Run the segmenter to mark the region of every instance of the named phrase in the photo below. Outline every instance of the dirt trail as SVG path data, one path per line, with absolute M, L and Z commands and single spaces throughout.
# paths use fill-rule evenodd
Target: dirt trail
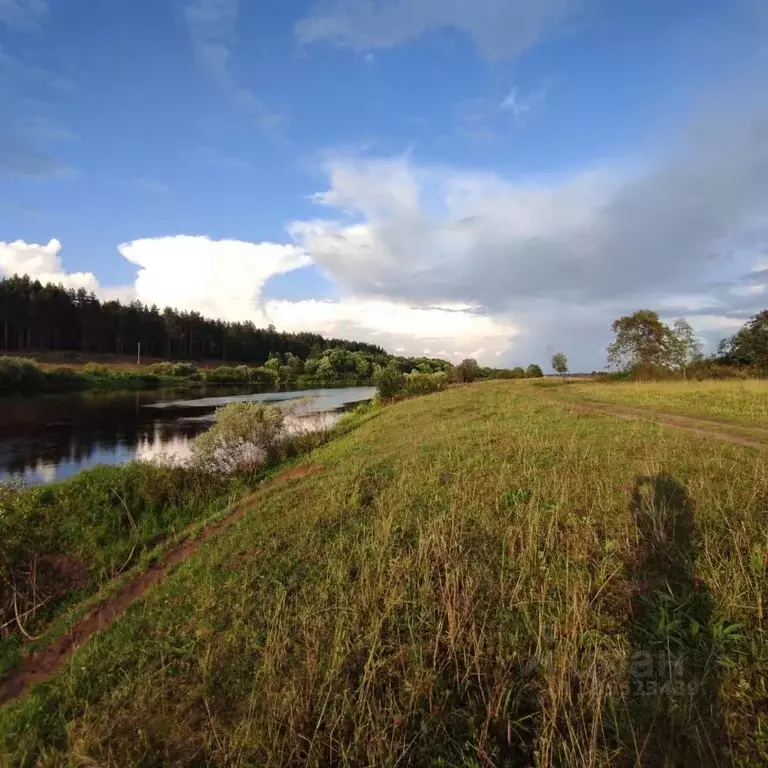
M 588 401 L 580 401 L 563 398 L 559 399 L 552 398 L 552 400 L 561 403 L 574 410 L 591 413 L 613 416 L 627 420 L 644 421 L 737 445 L 759 449 L 768 450 L 768 432 L 755 428 L 745 427 L 723 421 L 717 421 L 643 408 Z M 744 432 L 748 432 L 755 437 L 750 437 L 728 431 L 728 427 Z
M 41 649 L 30 654 L 0 682 L 0 706 L 25 695 L 32 685 L 45 681 L 56 673 L 76 650 L 93 635 L 107 627 L 152 586 L 163 579 L 172 568 L 183 562 L 197 552 L 204 543 L 242 518 L 264 489 L 289 480 L 309 476 L 325 470 L 321 466 L 300 466 L 286 471 L 266 483 L 254 493 L 236 502 L 228 515 L 219 521 L 205 528 L 197 538 L 184 540 L 178 547 L 166 553 L 145 572 L 139 573 L 124 583 L 116 593 L 106 598 L 72 626 L 67 633 Z

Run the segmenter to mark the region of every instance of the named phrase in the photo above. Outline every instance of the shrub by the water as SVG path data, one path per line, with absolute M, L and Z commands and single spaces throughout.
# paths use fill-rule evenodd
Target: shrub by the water
M 406 382 L 406 377 L 394 363 L 390 362 L 386 367 L 377 369 L 374 375 L 374 383 L 377 388 L 377 392 L 379 397 L 384 400 L 392 399 L 404 393 Z
M 199 373 L 199 367 L 196 363 L 186 362 L 173 363 L 168 361 L 156 363 L 149 366 L 147 370 L 152 374 L 161 377 L 170 377 L 189 378 L 194 376 Z
M 172 365 L 172 375 L 179 377 L 191 377 L 199 373 L 199 367 L 197 364 L 190 362 L 180 362 Z
M 272 463 L 280 457 L 284 438 L 284 429 L 286 410 L 258 403 L 245 402 L 229 404 L 217 411 L 215 424 L 196 439 L 193 448 L 193 465 L 207 472 L 217 475 L 252 475 L 266 464 Z
M 163 362 L 155 363 L 149 366 L 147 370 L 152 374 L 163 377 L 168 377 L 173 375 L 174 365 L 169 362 L 165 361 Z
M 36 362 L 27 358 L 4 356 L 0 358 L 0 391 L 31 389 L 38 387 L 43 382 L 44 374 Z
M 205 371 L 204 376 L 206 381 L 217 383 L 251 383 L 264 386 L 273 386 L 279 381 L 279 375 L 276 371 L 262 367 L 256 368 L 244 365 L 234 367 L 230 366 L 220 366 L 212 370 Z
M 405 376 L 405 383 L 404 392 L 406 396 L 415 396 L 427 394 L 439 391 L 445 388 L 448 380 L 447 374 L 441 372 L 430 374 L 415 371 Z
M 83 375 L 107 378 L 117 378 L 124 374 L 104 363 L 90 362 L 83 366 L 82 371 Z

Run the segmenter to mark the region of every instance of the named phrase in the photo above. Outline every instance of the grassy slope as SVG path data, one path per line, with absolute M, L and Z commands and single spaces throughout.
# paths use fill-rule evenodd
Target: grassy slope
M 23 589 L 17 610 L 26 617 L 30 604 L 23 601 L 26 596 L 33 605 L 44 600 L 44 608 L 24 622 L 26 632 L 37 635 L 45 631 L 49 623 L 77 601 L 95 592 L 160 542 L 189 525 L 223 510 L 232 495 L 245 493 L 246 484 L 211 478 L 181 467 L 162 467 L 137 462 L 124 466 L 100 466 L 55 485 L 19 490 L 0 484 L 0 677 L 19 662 L 21 638 L 13 619 L 10 585 L 17 576 L 24 583 L 35 581 L 34 595 Z M 52 556 L 64 561 L 79 573 L 79 583 L 66 585 L 59 574 L 41 564 Z M 35 575 L 23 579 L 28 571 Z
M 768 753 L 765 628 L 768 477 L 764 453 L 646 424 L 592 414 L 574 414 L 522 382 L 497 382 L 461 388 L 395 405 L 310 457 L 327 471 L 268 490 L 258 508 L 204 549 L 103 633 L 85 645 L 53 682 L 0 713 L 0 762 L 22 762 L 42 753 L 44 765 L 79 764 L 88 756 L 98 764 L 376 765 L 632 764 L 641 752 L 644 764 L 718 764 L 727 756 L 759 765 Z

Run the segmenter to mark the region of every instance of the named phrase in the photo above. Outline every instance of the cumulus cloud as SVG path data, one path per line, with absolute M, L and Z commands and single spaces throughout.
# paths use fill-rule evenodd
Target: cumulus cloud
M 7 242 L 0 242 L 0 276 L 27 275 L 44 283 L 61 284 L 68 288 L 85 288 L 90 291 L 99 291 L 99 283 L 93 273 L 66 273 L 59 255 L 62 245 L 57 239 L 51 239 L 47 245 L 28 243 L 23 241 Z
M 485 56 L 490 59 L 500 59 L 521 53 L 535 44 L 544 34 L 573 16 L 583 4 L 578 0 L 474 0 L 388 0 L 382 3 L 371 0 L 318 0 L 307 15 L 295 25 L 295 35 L 299 44 L 305 45 L 321 41 L 328 41 L 359 50 L 389 48 L 412 40 L 427 32 L 447 28 L 454 28 L 467 33 Z
M 316 204 L 333 210 L 329 217 L 294 222 L 289 229 L 296 243 L 349 294 L 408 304 L 465 303 L 520 330 L 509 351 L 514 360 L 566 344 L 583 367 L 599 367 L 613 317 L 648 305 L 668 318 L 686 316 L 709 333 L 733 328 L 761 304 L 768 271 L 761 271 L 757 256 L 768 252 L 768 111 L 757 109 L 733 109 L 723 119 L 711 114 L 692 128 L 668 152 L 633 167 L 599 166 L 558 178 L 515 178 L 451 167 L 418 164 L 411 158 L 340 157 L 328 162 L 328 189 L 312 198 Z M 738 271 L 751 259 L 754 270 L 741 277 Z
M 699 285 L 712 266 L 729 258 L 728 243 L 765 220 L 768 196 L 768 113 L 755 113 L 746 119 L 690 136 L 684 148 L 632 173 L 601 167 L 553 180 L 510 179 L 452 168 L 419 166 L 409 158 L 381 159 L 337 159 L 328 164 L 329 190 L 314 197 L 316 203 L 339 209 L 340 217 L 296 222 L 290 227 L 294 237 L 312 258 L 352 292 L 382 295 L 394 300 L 463 301 L 497 311 L 509 310 L 521 299 L 558 297 L 577 302 L 687 290 Z
M 472 356 L 487 362 L 493 357 L 508 350 L 519 329 L 515 325 L 477 313 L 465 307 L 451 308 L 428 306 L 415 306 L 391 301 L 350 298 L 337 301 L 267 301 L 263 308 L 267 319 L 281 329 L 295 331 L 311 329 L 330 336 L 365 340 L 407 355 L 437 354 L 450 359 Z
M 177 236 L 136 240 L 119 246 L 120 253 L 139 268 L 135 284 L 136 295 L 143 302 L 160 306 L 169 306 L 231 321 L 259 320 L 260 291 L 269 277 L 296 269 L 309 263 L 307 256 L 296 246 L 267 243 L 253 243 L 234 240 L 213 240 L 207 237 Z

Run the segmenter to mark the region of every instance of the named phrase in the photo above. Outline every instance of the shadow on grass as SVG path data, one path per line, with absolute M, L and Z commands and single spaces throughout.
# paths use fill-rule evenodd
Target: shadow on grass
M 694 513 L 694 506 L 685 488 L 670 475 L 637 477 L 632 492 L 630 512 L 639 534 L 639 552 L 632 569 L 634 587 L 631 608 L 631 649 L 628 686 L 630 735 L 626 742 L 633 751 L 633 765 L 643 766 L 723 765 L 725 761 L 725 727 L 718 707 L 718 675 L 712 627 L 713 602 L 706 586 L 697 579 L 694 569 L 699 538 Z

